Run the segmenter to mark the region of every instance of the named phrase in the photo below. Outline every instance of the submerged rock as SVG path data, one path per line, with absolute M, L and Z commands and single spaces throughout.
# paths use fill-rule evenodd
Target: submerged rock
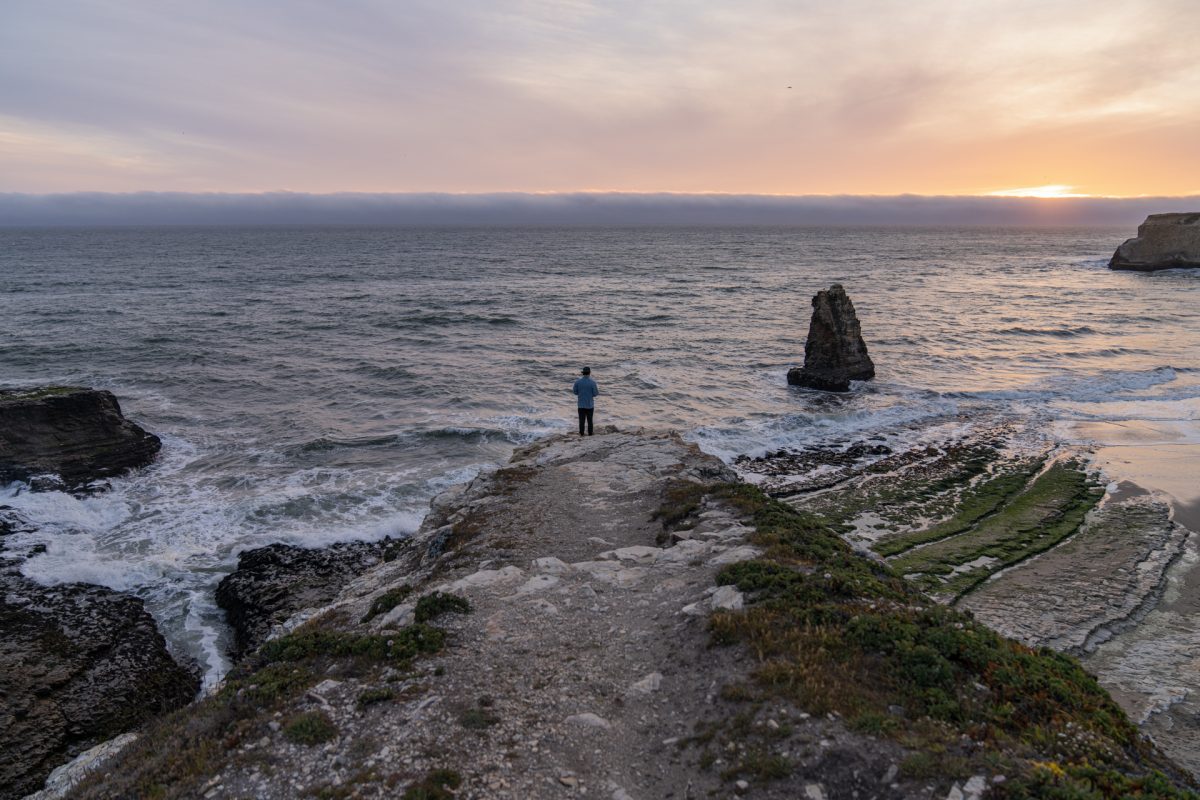
M 160 439 L 124 418 L 115 396 L 111 392 L 80 387 L 50 387 L 30 390 L 0 390 L 0 482 L 29 479 L 36 474 L 56 473 L 68 488 L 77 488 L 94 480 L 112 476 L 149 463 L 161 448 Z
M 788 383 L 827 391 L 848 391 L 850 380 L 867 380 L 874 377 L 875 370 L 866 348 L 853 304 L 840 284 L 834 284 L 827 290 L 820 290 L 812 300 L 813 311 L 805 347 L 804 367 L 790 369 L 787 376 Z
M 17 798 L 36 791 L 54 768 L 96 745 L 131 729 L 152 717 L 189 703 L 199 688 L 199 676 L 175 662 L 167 650 L 164 640 L 140 599 L 96 585 L 78 584 L 44 587 L 12 572 L 0 575 L 0 735 L 0 798 Z
M 1128 239 L 1117 248 L 1109 264 L 1111 269 L 1147 271 L 1180 267 L 1200 267 L 1200 212 L 1186 213 L 1170 213 L 1150 215 L 1139 227 L 1137 237 Z
M 324 548 L 310 549 L 283 544 L 274 544 L 244 552 L 240 555 L 237 569 L 221 581 L 216 591 L 216 602 L 226 613 L 226 617 L 235 634 L 235 643 L 230 655 L 238 659 L 265 641 L 272 629 L 300 611 L 321 606 L 331 601 L 350 580 L 388 557 L 401 543 L 393 538 L 377 542 L 359 542 L 341 543 Z

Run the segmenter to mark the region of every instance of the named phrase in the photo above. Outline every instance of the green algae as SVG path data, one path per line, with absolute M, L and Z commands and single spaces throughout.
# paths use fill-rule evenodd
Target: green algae
M 1008 468 L 1001 468 L 992 476 L 980 481 L 963 491 L 956 510 L 951 518 L 922 530 L 888 537 L 875 544 L 872 549 L 884 557 L 896 556 L 916 546 L 942 540 L 966 531 L 986 517 L 994 513 L 1008 503 L 1034 477 L 1044 464 L 1043 460 L 1029 460 Z
M 851 530 L 855 522 L 868 512 L 880 518 L 875 528 L 896 532 L 910 529 L 924 520 L 942 518 L 954 512 L 966 487 L 981 475 L 985 475 L 1001 457 L 997 448 L 989 444 L 958 444 L 942 450 L 930 449 L 895 459 L 886 459 L 866 467 L 860 475 L 842 487 L 789 501 L 795 507 L 816 515 L 842 532 Z
M 56 385 L 41 387 L 0 391 L 0 402 L 26 402 L 68 395 L 83 391 L 88 391 L 85 387 Z
M 1088 512 L 1099 500 L 1102 492 L 1091 484 L 1086 473 L 1074 462 L 1059 462 L 1050 466 L 1007 504 L 956 535 L 945 536 L 925 546 L 909 550 L 889 562 L 901 574 L 912 576 L 927 590 L 939 595 L 956 598 L 969 591 L 995 573 L 1055 546 L 1078 530 Z M 982 502 L 974 506 L 976 510 L 987 504 Z

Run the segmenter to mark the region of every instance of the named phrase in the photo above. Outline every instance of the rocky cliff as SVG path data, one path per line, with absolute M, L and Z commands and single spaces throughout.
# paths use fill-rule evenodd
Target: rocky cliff
M 790 369 L 787 375 L 788 384 L 829 391 L 848 392 L 851 380 L 868 380 L 874 377 L 875 369 L 867 351 L 853 304 L 840 284 L 834 284 L 827 290 L 821 290 L 812 299 L 813 310 L 806 342 L 803 367 Z
M 1170 213 L 1150 215 L 1139 227 L 1137 237 L 1126 240 L 1118 247 L 1110 261 L 1110 268 L 1120 270 L 1133 270 L 1146 271 L 1182 267 L 1200 267 L 1200 212 L 1186 213 Z
M 765 798 L 1192 797 L 1190 780 L 1146 740 L 1075 659 L 1006 640 L 964 614 L 934 602 L 880 561 L 856 554 L 826 522 L 771 499 L 674 434 L 604 432 L 592 438 L 550 438 L 518 452 L 508 466 L 438 497 L 420 531 L 386 560 L 351 580 L 331 603 L 299 614 L 247 658 L 216 694 L 157 723 L 74 791 L 73 797 L 243 797 L 564 798 L 697 798 L 740 795 Z
M 47 473 L 59 476 L 69 490 L 78 488 L 94 480 L 112 476 L 149 463 L 162 446 L 159 439 L 123 417 L 115 395 L 110 392 L 79 387 L 48 387 L 31 390 L 0 390 L 0 482 L 26 480 L 34 475 Z
M 0 575 L 0 735 L 0 798 L 18 798 L 38 789 L 51 769 L 89 748 L 132 728 L 156 715 L 189 703 L 200 686 L 198 676 L 178 665 L 167 651 L 164 640 L 139 599 L 102 587 L 82 584 L 42 587 L 10 571 Z

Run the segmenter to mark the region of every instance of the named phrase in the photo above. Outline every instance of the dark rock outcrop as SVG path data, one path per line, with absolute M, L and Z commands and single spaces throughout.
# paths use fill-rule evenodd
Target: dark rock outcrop
M 360 542 L 340 543 L 325 548 L 311 549 L 282 544 L 274 544 L 240 553 L 237 569 L 221 581 L 216 591 L 216 603 L 225 611 L 227 620 L 236 635 L 231 655 L 237 660 L 264 642 L 273 628 L 301 610 L 322 606 L 335 598 L 344 585 L 367 569 L 392 556 L 403 544 L 401 540 L 386 539 L 379 542 Z
M 1170 213 L 1150 215 L 1139 227 L 1137 237 L 1126 240 L 1117 249 L 1109 263 L 1110 269 L 1146 271 L 1183 267 L 1200 267 L 1200 212 L 1186 213 Z
M 813 311 L 805 347 L 804 367 L 790 369 L 786 378 L 789 384 L 829 391 L 848 392 L 850 380 L 867 380 L 874 377 L 875 369 L 867 350 L 853 305 L 840 284 L 834 284 L 827 290 L 820 290 L 812 300 Z
M 91 481 L 112 476 L 149 463 L 161 448 L 161 440 L 123 417 L 116 397 L 111 392 L 80 387 L 50 387 L 32 390 L 0 390 L 0 482 L 24 480 L 41 473 L 57 474 L 69 490 L 79 488 Z
M 140 599 L 102 587 L 84 584 L 43 587 L 13 572 L 0 574 L 0 800 L 21 797 L 38 789 L 51 770 L 89 748 L 134 727 L 152 717 L 190 702 L 199 688 L 199 676 L 175 662 L 167 650 L 164 640 Z

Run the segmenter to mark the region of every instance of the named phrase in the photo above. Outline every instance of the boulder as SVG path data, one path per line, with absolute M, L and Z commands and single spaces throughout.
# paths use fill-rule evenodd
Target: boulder
M 96 745 L 133 728 L 152 717 L 187 704 L 195 696 L 200 683 L 198 674 L 178 664 L 167 651 L 165 641 L 140 599 L 99 586 L 76 584 L 44 587 L 10 570 L 0 576 L 0 800 L 21 797 L 38 790 L 52 769 Z
M 1200 267 L 1200 212 L 1186 213 L 1168 213 L 1151 215 L 1139 226 L 1137 237 L 1128 239 L 1117 248 L 1109 264 L 1111 269 L 1147 271 L 1181 267 Z
M 229 655 L 236 660 L 247 654 L 267 639 L 272 629 L 302 610 L 323 606 L 333 600 L 348 582 L 382 560 L 389 560 L 402 543 L 394 538 L 376 542 L 353 542 L 312 549 L 283 544 L 274 544 L 240 553 L 237 569 L 222 580 L 216 591 L 216 599 L 234 633 L 234 644 Z
M 30 390 L 0 390 L 0 483 L 16 480 L 26 480 L 35 475 L 46 473 L 57 474 L 68 489 L 77 489 L 94 480 L 112 476 L 149 463 L 161 448 L 161 440 L 123 417 L 116 397 L 111 392 L 78 387 L 49 387 Z
M 867 351 L 853 304 L 840 284 L 834 284 L 827 290 L 820 290 L 812 300 L 813 311 L 805 347 L 804 367 L 790 369 L 786 378 L 789 384 L 829 391 L 848 392 L 850 380 L 867 380 L 874 377 L 875 369 Z

